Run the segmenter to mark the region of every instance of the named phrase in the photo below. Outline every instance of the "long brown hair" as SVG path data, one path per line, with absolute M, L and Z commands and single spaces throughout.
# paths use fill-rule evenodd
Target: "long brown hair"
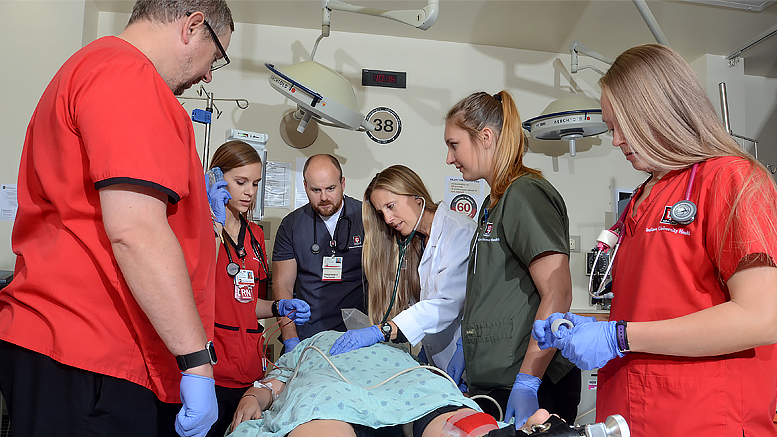
M 685 60 L 670 48 L 657 44 L 647 44 L 634 47 L 622 53 L 599 82 L 603 93 L 611 103 L 616 120 L 630 149 L 638 154 L 651 170 L 666 171 L 682 169 L 711 158 L 731 156 L 742 158 L 750 164 L 749 174 L 743 175 L 743 188 L 729 204 L 730 213 L 720 238 L 725 239 L 734 229 L 736 222 L 761 230 L 761 240 L 775 235 L 775 204 L 753 200 L 767 191 L 776 189 L 767 169 L 738 145 L 724 127 L 698 78 Z M 742 211 L 741 204 L 761 210 Z
M 366 189 L 362 206 L 362 214 L 365 236 L 362 259 L 365 276 L 369 285 L 368 295 L 368 311 L 371 323 L 380 323 L 388 309 L 393 294 L 399 254 L 397 240 L 404 238 L 395 229 L 388 225 L 371 203 L 371 195 L 375 190 L 382 189 L 398 195 L 417 196 L 425 200 L 425 211 L 435 212 L 437 208 L 421 178 L 409 168 L 401 165 L 394 165 L 376 174 Z M 420 283 L 418 268 L 422 253 L 422 238 L 417 232 L 408 246 L 400 275 L 396 300 L 389 314 L 388 321 L 400 312 L 420 300 Z
M 256 163 L 261 163 L 261 157 L 255 148 L 240 140 L 232 140 L 221 145 L 215 152 L 211 160 L 209 168 L 219 167 L 224 174 L 233 169 Z M 246 215 L 251 220 L 257 197 L 262 193 L 258 193 L 252 200 Z
M 450 109 L 445 118 L 446 124 L 451 123 L 467 132 L 473 144 L 480 146 L 479 134 L 486 127 L 490 128 L 496 136 L 496 141 L 493 168 L 494 175 L 490 193 L 490 203 L 489 208 L 493 207 L 504 194 L 510 184 L 522 176 L 529 175 L 540 178 L 542 175 L 541 171 L 524 166 L 522 161 L 525 149 L 525 139 L 519 113 L 512 97 L 507 91 L 503 90 L 494 95 L 483 92 L 476 92 L 461 100 Z

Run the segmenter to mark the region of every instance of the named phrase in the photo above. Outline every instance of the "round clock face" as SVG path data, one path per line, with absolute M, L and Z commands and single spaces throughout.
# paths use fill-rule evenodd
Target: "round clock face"
M 375 131 L 366 131 L 369 138 L 380 144 L 387 144 L 397 139 L 401 131 L 401 121 L 399 115 L 393 110 L 387 107 L 379 107 L 370 111 L 366 116 L 367 120 L 375 125 Z

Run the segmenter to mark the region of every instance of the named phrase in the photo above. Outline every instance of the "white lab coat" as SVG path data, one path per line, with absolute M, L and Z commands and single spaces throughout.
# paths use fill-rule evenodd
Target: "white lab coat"
M 402 312 L 392 319 L 413 346 L 422 341 L 427 357 L 433 365 L 445 370 L 456 349 L 456 342 L 461 335 L 460 324 L 466 289 L 467 268 L 469 255 L 469 246 L 476 227 L 475 223 L 464 215 L 450 210 L 444 203 L 440 203 L 434 217 L 428 241 L 418 268 L 421 287 L 420 294 L 420 301 Z

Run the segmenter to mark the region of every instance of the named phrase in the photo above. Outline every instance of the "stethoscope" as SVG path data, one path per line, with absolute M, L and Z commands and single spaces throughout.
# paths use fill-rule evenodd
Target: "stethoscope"
M 344 197 L 342 210 L 340 216 L 337 221 L 333 237 L 330 241 L 329 246 L 332 248 L 334 256 L 335 251 L 346 252 L 348 251 L 348 240 L 347 237 L 343 248 L 340 247 L 337 239 L 340 222 L 343 220 L 347 220 L 348 231 L 347 235 L 350 236 L 352 223 L 350 219 L 346 214 L 346 202 Z M 319 215 L 313 210 L 313 231 L 314 241 L 310 248 L 311 253 L 315 255 L 319 254 L 321 249 L 320 245 L 317 242 L 317 234 L 316 217 Z
M 403 240 L 398 237 L 396 238 L 397 244 L 399 247 L 399 255 L 394 287 L 391 300 L 387 310 L 381 322 L 381 324 L 386 322 L 394 304 L 398 289 L 399 280 L 403 262 L 404 262 L 406 251 L 414 236 L 425 211 L 425 199 L 421 196 L 422 204 L 421 213 L 411 233 Z M 415 198 L 420 198 L 416 194 Z
M 608 230 L 603 230 L 597 239 L 597 252 L 592 265 L 596 267 L 599 257 L 603 254 L 607 254 L 612 247 L 612 253 L 608 262 L 607 268 L 595 292 L 592 290 L 594 274 L 590 274 L 588 289 L 590 295 L 595 298 L 602 298 L 607 296 L 601 293 L 607 286 L 605 279 L 609 276 L 620 245 L 623 240 L 625 233 L 625 221 L 626 215 L 632 206 L 635 200 L 635 193 L 639 191 L 644 184 L 635 190 L 626 206 L 622 212 L 617 222 Z M 670 219 L 677 224 L 684 226 L 688 225 L 694 221 L 697 213 L 697 206 L 690 199 L 692 189 L 699 163 L 695 163 L 692 167 L 691 172 L 684 199 L 677 202 L 671 207 L 669 215 Z
M 241 231 L 244 226 L 248 231 L 250 235 L 250 243 L 254 252 L 268 279 L 270 278 L 268 270 L 269 270 L 266 264 L 266 260 L 259 244 L 246 220 L 240 215 Z M 228 263 L 226 269 L 228 275 L 234 278 L 239 272 L 241 268 L 240 265 L 233 261 L 232 255 L 222 235 L 222 240 L 228 259 Z M 236 253 L 242 260 L 246 255 L 244 246 L 239 248 L 232 240 L 227 233 L 227 237 L 235 249 Z M 245 234 L 239 235 L 240 240 Z M 225 228 L 223 232 L 227 232 Z

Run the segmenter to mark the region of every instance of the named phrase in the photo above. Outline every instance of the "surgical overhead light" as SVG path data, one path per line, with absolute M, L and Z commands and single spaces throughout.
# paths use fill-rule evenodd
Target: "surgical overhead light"
M 564 140 L 569 142 L 570 156 L 574 158 L 576 154 L 575 141 L 580 138 L 597 135 L 605 132 L 609 129 L 602 120 L 602 110 L 598 103 L 594 100 L 584 96 L 576 96 L 557 100 L 548 105 L 540 116 L 527 120 L 523 124 L 524 129 L 528 130 L 532 137 L 543 140 Z
M 270 70 L 269 82 L 273 88 L 297 104 L 297 110 L 286 115 L 281 122 L 281 135 L 286 142 L 293 147 L 301 148 L 309 146 L 317 137 L 317 123 L 362 132 L 375 130 L 375 126 L 359 111 L 353 86 L 347 79 L 335 71 L 313 60 L 319 41 L 330 34 L 330 16 L 332 9 L 386 18 L 416 27 L 422 30 L 430 28 L 436 20 L 439 8 L 439 0 L 430 0 L 425 8 L 418 10 L 387 11 L 371 8 L 350 5 L 337 0 L 323 0 L 322 5 L 323 14 L 322 33 L 316 41 L 309 60 L 285 67 L 278 67 L 268 63 L 264 65 Z M 311 120 L 313 120 L 313 132 L 307 132 Z M 296 129 L 291 128 L 296 122 Z

